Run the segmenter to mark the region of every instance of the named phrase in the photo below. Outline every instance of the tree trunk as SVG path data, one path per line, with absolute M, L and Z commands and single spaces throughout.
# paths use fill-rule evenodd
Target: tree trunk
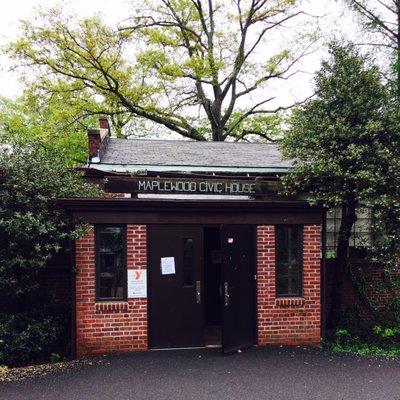
M 397 83 L 396 81 L 397 96 L 399 100 L 400 98 L 400 1 L 396 1 L 397 21 L 397 43 L 396 56 L 396 72 L 395 70 L 396 75 Z
M 342 210 L 341 223 L 339 231 L 337 249 L 335 266 L 333 279 L 332 296 L 332 302 L 330 310 L 330 314 L 328 320 L 328 328 L 331 329 L 337 327 L 340 322 L 342 315 L 342 307 L 343 285 L 344 277 L 348 272 L 348 256 L 349 242 L 353 226 L 357 219 L 356 212 L 356 203 L 352 201 L 342 205 Z

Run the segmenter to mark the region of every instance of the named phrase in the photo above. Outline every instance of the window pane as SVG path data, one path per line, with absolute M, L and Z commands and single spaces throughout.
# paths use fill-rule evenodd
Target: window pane
M 280 260 L 279 267 L 281 267 L 286 261 L 287 263 L 289 249 L 286 245 L 287 241 L 288 241 L 287 236 L 287 230 L 277 226 L 276 229 L 276 256 L 277 260 Z
M 113 252 L 117 249 L 122 249 L 123 244 L 122 241 L 122 227 L 100 227 L 99 242 L 99 252 Z
M 276 292 L 278 296 L 297 296 L 301 295 L 302 289 L 302 226 L 276 226 Z
M 354 225 L 350 239 L 349 245 L 351 248 L 364 247 L 372 244 L 374 239 L 371 228 L 371 218 L 370 211 L 366 210 L 357 210 L 357 220 Z M 326 229 L 328 242 L 327 243 L 327 257 L 336 257 L 336 249 L 341 221 L 341 209 L 334 209 L 327 212 Z
M 194 256 L 194 244 L 192 238 L 185 238 L 183 244 L 183 286 L 193 286 L 194 282 L 193 266 Z
M 98 253 L 98 298 L 111 298 L 120 299 L 124 298 L 124 286 L 126 270 L 125 268 L 123 250 L 124 246 L 123 239 L 124 241 L 123 228 L 121 227 L 102 227 L 98 229 L 98 245 L 97 249 Z

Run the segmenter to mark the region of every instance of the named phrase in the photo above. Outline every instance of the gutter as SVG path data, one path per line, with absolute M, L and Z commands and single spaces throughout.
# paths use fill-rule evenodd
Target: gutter
M 134 173 L 143 173 L 144 171 L 159 172 L 204 172 L 215 173 L 219 172 L 232 173 L 240 173 L 244 174 L 249 173 L 256 173 L 260 174 L 267 173 L 274 173 L 279 174 L 288 172 L 293 168 L 288 166 L 286 167 L 237 167 L 215 166 L 202 166 L 180 165 L 163 165 L 143 164 L 139 165 L 133 164 L 118 164 L 96 163 L 89 163 L 87 167 L 90 169 L 94 169 L 105 172 Z

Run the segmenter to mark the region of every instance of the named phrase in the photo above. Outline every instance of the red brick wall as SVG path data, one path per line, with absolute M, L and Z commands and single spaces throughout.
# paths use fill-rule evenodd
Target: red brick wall
M 362 290 L 373 307 L 381 312 L 385 311 L 393 301 L 400 299 L 400 293 L 397 294 L 392 292 L 387 285 L 387 279 L 384 275 L 384 270 L 383 266 L 369 263 L 367 260 L 356 260 L 350 259 L 349 262 L 352 274 L 356 281 L 355 283 L 347 273 L 344 277 L 342 292 L 342 310 L 344 315 L 351 316 L 353 324 L 361 323 L 367 326 L 376 324 L 376 319 L 372 309 L 368 306 L 357 288 L 356 284 L 359 279 L 362 283 Z M 326 265 L 327 276 L 326 287 L 326 308 L 328 315 L 331 310 L 333 293 L 332 292 L 334 277 L 335 259 L 328 259 Z
M 78 272 L 76 279 L 76 334 L 77 356 L 89 354 L 124 351 L 147 350 L 147 299 L 130 299 L 126 302 L 95 302 L 95 265 L 94 242 L 94 232 L 90 230 L 86 237 L 76 240 L 76 265 Z M 145 225 L 127 225 L 127 269 L 146 269 L 147 263 L 147 233 Z
M 321 312 L 320 295 L 320 226 L 308 225 L 304 227 L 303 282 L 303 298 L 275 298 L 275 237 L 274 226 L 259 226 L 257 230 L 258 268 L 258 345 L 272 344 L 293 345 L 319 345 Z M 78 271 L 76 282 L 77 355 L 125 351 L 146 350 L 148 346 L 147 339 L 147 299 L 130 299 L 126 302 L 95 302 L 95 271 L 94 232 L 90 231 L 86 237 L 76 241 L 76 264 Z M 127 225 L 127 269 L 145 269 L 147 265 L 147 234 L 145 225 Z
M 258 296 L 258 345 L 272 344 L 293 345 L 320 345 L 321 306 L 320 295 L 320 225 L 305 225 L 303 233 L 304 248 L 303 253 L 303 298 L 276 298 L 275 291 L 275 233 L 274 226 L 258 226 L 257 233 L 257 265 L 258 283 L 257 288 Z

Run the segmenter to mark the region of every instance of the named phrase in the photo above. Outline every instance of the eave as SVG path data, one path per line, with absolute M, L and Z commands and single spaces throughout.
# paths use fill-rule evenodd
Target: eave
M 234 174 L 280 174 L 289 172 L 292 167 L 245 167 L 223 166 L 202 166 L 180 165 L 164 165 L 142 164 L 141 165 L 135 164 L 117 164 L 95 163 L 88 164 L 88 169 L 94 169 L 105 172 L 126 173 L 139 173 L 143 171 L 156 172 L 192 173 L 198 173 L 219 174 L 223 173 Z

